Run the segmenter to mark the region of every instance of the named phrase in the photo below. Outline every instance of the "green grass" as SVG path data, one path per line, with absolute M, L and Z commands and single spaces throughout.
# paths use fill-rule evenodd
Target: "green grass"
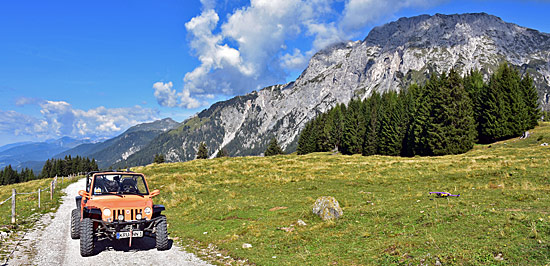
M 171 236 L 176 237 L 183 243 L 197 242 L 204 246 L 211 243 L 234 258 L 243 258 L 260 265 L 366 265 L 381 264 L 386 265 L 435 263 L 437 258 L 443 264 L 474 265 L 516 265 L 521 264 L 542 265 L 550 262 L 550 178 L 550 147 L 539 146 L 543 142 L 550 142 L 550 123 L 544 123 L 533 131 L 531 137 L 525 140 L 514 139 L 489 145 L 478 145 L 466 154 L 449 156 L 404 158 L 381 156 L 347 156 L 319 153 L 303 156 L 291 155 L 268 157 L 221 158 L 210 160 L 196 160 L 184 163 L 155 164 L 133 170 L 147 174 L 150 188 L 159 188 L 162 192 L 155 202 L 165 204 Z M 344 209 L 344 217 L 334 222 L 324 222 L 310 212 L 316 197 L 333 195 Z M 458 198 L 435 198 L 427 196 L 429 191 L 444 191 L 462 195 Z M 296 223 L 299 218 L 305 221 L 308 226 L 295 226 L 295 231 L 287 232 L 278 229 Z M 242 243 L 251 243 L 253 248 L 242 249 Z M 503 261 L 496 260 L 495 255 L 502 253 Z M 288 208 L 274 211 L 269 210 L 279 206 Z
M 318 153 L 304 156 L 290 155 L 260 158 L 256 157 L 227 158 L 155 165 L 134 169 L 149 176 L 149 187 L 161 189 L 161 195 L 155 200 L 166 205 L 170 234 L 184 243 L 197 242 L 204 246 L 211 243 L 234 258 L 244 258 L 259 265 L 363 265 L 382 264 L 386 265 L 432 263 L 438 260 L 445 264 L 472 265 L 516 265 L 521 264 L 542 265 L 550 261 L 550 196 L 550 147 L 539 146 L 544 142 L 550 142 L 550 123 L 544 123 L 533 131 L 531 137 L 525 140 L 514 139 L 489 145 L 478 145 L 466 154 L 449 156 L 404 158 L 380 156 L 347 156 Z M 343 208 L 345 216 L 336 222 L 324 222 L 310 212 L 316 198 L 325 195 L 334 196 Z M 429 191 L 447 191 L 462 196 L 458 198 L 435 198 L 427 196 Z M 296 226 L 293 232 L 278 230 L 296 223 L 299 218 L 305 221 L 307 226 Z M 242 249 L 242 243 L 251 243 L 253 248 Z M 505 260 L 499 261 L 494 258 L 500 252 Z M 280 206 L 288 208 L 273 211 L 269 209 Z
M 49 190 L 41 192 L 41 208 L 38 210 L 38 194 L 36 193 L 25 195 L 16 195 L 16 224 L 11 224 L 11 199 L 0 206 L 0 231 L 9 233 L 9 239 L 3 239 L 0 243 L 0 261 L 4 261 L 14 248 L 13 243 L 9 246 L 7 240 L 16 241 L 22 238 L 21 231 L 29 229 L 33 227 L 37 220 L 45 214 L 55 212 L 62 202 L 61 197 L 65 195 L 59 191 L 65 188 L 70 184 L 75 182 L 81 177 L 69 179 L 65 179 L 61 185 L 61 179 L 58 179 L 58 184 L 52 201 L 50 195 Z M 36 192 L 40 187 L 41 189 L 48 188 L 52 179 L 41 179 L 22 183 L 0 186 L 0 203 L 12 195 L 12 189 L 15 188 L 18 193 Z
M 60 191 L 72 183 L 77 181 L 79 178 L 74 178 L 69 180 L 65 179 L 62 185 L 60 177 L 58 180 L 58 185 L 53 200 L 50 200 L 49 185 L 52 179 L 42 179 L 10 185 L 0 186 L 0 202 L 8 198 L 12 195 L 12 189 L 15 188 L 18 193 L 36 192 L 39 188 L 43 189 L 48 187 L 48 191 L 41 191 L 41 208 L 38 210 L 38 197 L 37 193 L 26 195 L 17 195 L 16 198 L 17 228 L 25 227 L 34 223 L 36 219 L 28 219 L 34 214 L 39 213 L 43 214 L 55 211 L 61 203 L 61 198 L 63 195 Z M 11 225 L 11 199 L 0 206 L 0 226 L 5 227 Z

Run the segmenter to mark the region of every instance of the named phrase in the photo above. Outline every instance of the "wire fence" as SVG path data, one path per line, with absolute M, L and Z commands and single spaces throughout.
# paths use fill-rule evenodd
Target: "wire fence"
M 0 206 L 7 202 L 11 199 L 12 204 L 11 221 L 14 225 L 16 223 L 16 219 L 17 213 L 16 209 L 17 203 L 17 195 L 23 195 L 38 194 L 38 209 L 42 208 L 41 207 L 41 192 L 45 192 L 50 194 L 50 200 L 53 200 L 53 196 L 56 188 L 60 179 L 62 185 L 65 179 L 68 180 L 79 176 L 74 174 L 74 176 L 64 177 L 54 177 L 48 186 L 44 187 L 45 188 L 40 188 L 35 191 L 27 192 L 17 192 L 15 188 L 12 191 L 12 195 L 6 199 L 0 202 Z

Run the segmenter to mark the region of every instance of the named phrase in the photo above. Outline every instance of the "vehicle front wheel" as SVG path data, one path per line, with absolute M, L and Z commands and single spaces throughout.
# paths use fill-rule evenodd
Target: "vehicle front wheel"
M 73 209 L 71 213 L 71 238 L 74 239 L 78 239 L 80 235 L 80 211 L 77 209 Z
M 86 256 L 90 256 L 93 254 L 94 246 L 94 242 L 93 221 L 89 218 L 85 218 L 81 221 L 80 226 L 80 252 L 81 256 L 85 257 Z
M 161 219 L 159 221 L 156 225 L 156 246 L 157 250 L 167 250 L 169 247 L 168 239 L 167 226 L 166 217 L 161 215 Z

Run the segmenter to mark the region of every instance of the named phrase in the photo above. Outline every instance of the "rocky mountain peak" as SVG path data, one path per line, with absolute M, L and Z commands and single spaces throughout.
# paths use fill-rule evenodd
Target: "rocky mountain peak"
M 307 67 L 296 81 L 287 84 L 270 86 L 259 91 L 218 103 L 185 121 L 177 128 L 159 136 L 146 147 L 132 155 L 123 163 L 131 165 L 150 163 L 155 154 L 162 153 L 170 161 L 182 161 L 194 159 L 199 142 L 205 142 L 212 154 L 223 146 L 231 156 L 259 155 L 264 151 L 270 139 L 274 136 L 287 152 L 295 151 L 299 132 L 309 120 L 339 103 L 347 103 L 353 98 L 365 98 L 374 91 L 380 92 L 405 89 L 412 83 L 424 83 L 432 74 L 448 72 L 452 67 L 463 73 L 476 68 L 488 77 L 502 62 L 508 62 L 516 67 L 522 73 L 530 73 L 539 91 L 542 106 L 548 109 L 550 97 L 550 35 L 503 21 L 498 17 L 482 13 L 475 14 L 427 15 L 405 18 L 374 28 L 363 41 L 352 41 L 336 44 L 319 52 L 312 57 Z

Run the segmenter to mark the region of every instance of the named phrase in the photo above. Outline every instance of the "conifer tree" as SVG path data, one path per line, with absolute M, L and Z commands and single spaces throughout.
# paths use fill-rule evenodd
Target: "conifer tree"
M 529 73 L 526 73 L 522 79 L 520 85 L 526 109 L 526 115 L 527 119 L 526 124 L 526 128 L 523 129 L 524 131 L 533 128 L 538 125 L 538 121 L 541 117 L 541 113 L 539 108 L 538 95 L 537 91 L 533 83 L 533 81 Z
M 448 76 L 442 74 L 434 99 L 431 121 L 428 127 L 428 146 L 429 154 L 436 155 L 456 154 L 465 152 L 472 148 L 475 140 L 475 126 L 473 116 L 473 108 L 468 94 L 463 86 L 462 80 L 455 70 L 451 69 Z
M 207 159 L 208 157 L 208 151 L 205 143 L 203 142 L 202 141 L 199 145 L 199 146 L 196 158 L 199 159 Z
M 301 132 L 299 136 L 298 143 L 297 152 L 300 156 L 301 155 L 307 154 L 315 151 L 315 139 L 313 135 L 313 120 L 305 124 L 304 128 Z
M 334 142 L 331 134 L 333 130 L 332 128 L 334 125 L 332 114 L 332 112 L 326 112 L 328 113 L 323 113 L 319 116 L 320 118 L 318 129 L 319 131 L 317 143 L 317 151 L 322 152 L 331 151 L 334 147 Z
M 476 143 L 479 139 L 479 135 L 481 123 L 481 116 L 483 104 L 483 97 L 482 93 L 486 92 L 485 88 L 486 84 L 483 80 L 483 76 L 480 71 L 476 70 L 471 70 L 465 77 L 463 83 L 464 83 L 464 87 L 468 93 L 472 103 L 473 113 L 474 118 L 475 122 L 476 132 Z
M 367 156 L 376 154 L 378 150 L 379 125 L 379 120 L 381 113 L 380 109 L 381 101 L 381 97 L 379 93 L 373 92 L 370 97 L 366 99 L 365 104 L 365 115 L 364 113 L 366 124 L 365 133 L 363 137 L 363 142 L 362 155 Z
M 274 136 L 270 141 L 266 150 L 264 153 L 265 156 L 272 156 L 282 154 L 284 154 L 283 150 L 281 148 L 278 143 L 276 138 Z
M 439 80 L 434 73 L 424 86 L 419 87 L 414 106 L 415 106 L 413 118 L 410 125 L 408 146 L 410 146 L 411 156 L 418 155 L 431 155 L 428 146 L 429 135 L 428 134 L 428 128 L 431 122 L 432 106 L 434 103 L 434 93 L 439 85 Z
M 418 94 L 419 88 L 417 84 L 413 83 L 404 91 L 400 93 L 400 100 L 403 107 L 403 128 L 404 132 L 402 148 L 401 152 L 401 156 L 411 156 L 414 154 L 413 150 L 413 146 L 411 146 L 413 142 L 412 138 L 411 127 L 413 121 L 416 108 L 416 98 Z
M 399 100 L 396 92 L 392 91 L 382 94 L 382 104 L 380 110 L 380 122 L 379 133 L 378 154 L 385 155 L 396 156 L 401 154 L 404 134 L 403 123 L 403 108 L 402 104 Z
M 332 142 L 332 148 L 338 150 L 341 144 L 341 142 L 343 127 L 344 117 L 342 109 L 342 105 L 336 105 L 330 112 L 332 119 L 333 126 L 330 129 L 330 138 Z
M 154 161 L 154 163 L 160 164 L 165 162 L 165 158 L 163 154 L 155 154 Z
M 362 121 L 364 116 L 361 113 L 361 102 L 358 100 L 353 100 L 349 103 L 344 121 L 344 124 L 342 140 L 342 153 L 348 155 L 362 153 L 362 145 L 364 137 L 361 133 L 361 130 L 364 135 L 364 121 Z
M 217 153 L 216 156 L 216 158 L 228 157 L 228 154 L 225 148 L 220 148 Z

